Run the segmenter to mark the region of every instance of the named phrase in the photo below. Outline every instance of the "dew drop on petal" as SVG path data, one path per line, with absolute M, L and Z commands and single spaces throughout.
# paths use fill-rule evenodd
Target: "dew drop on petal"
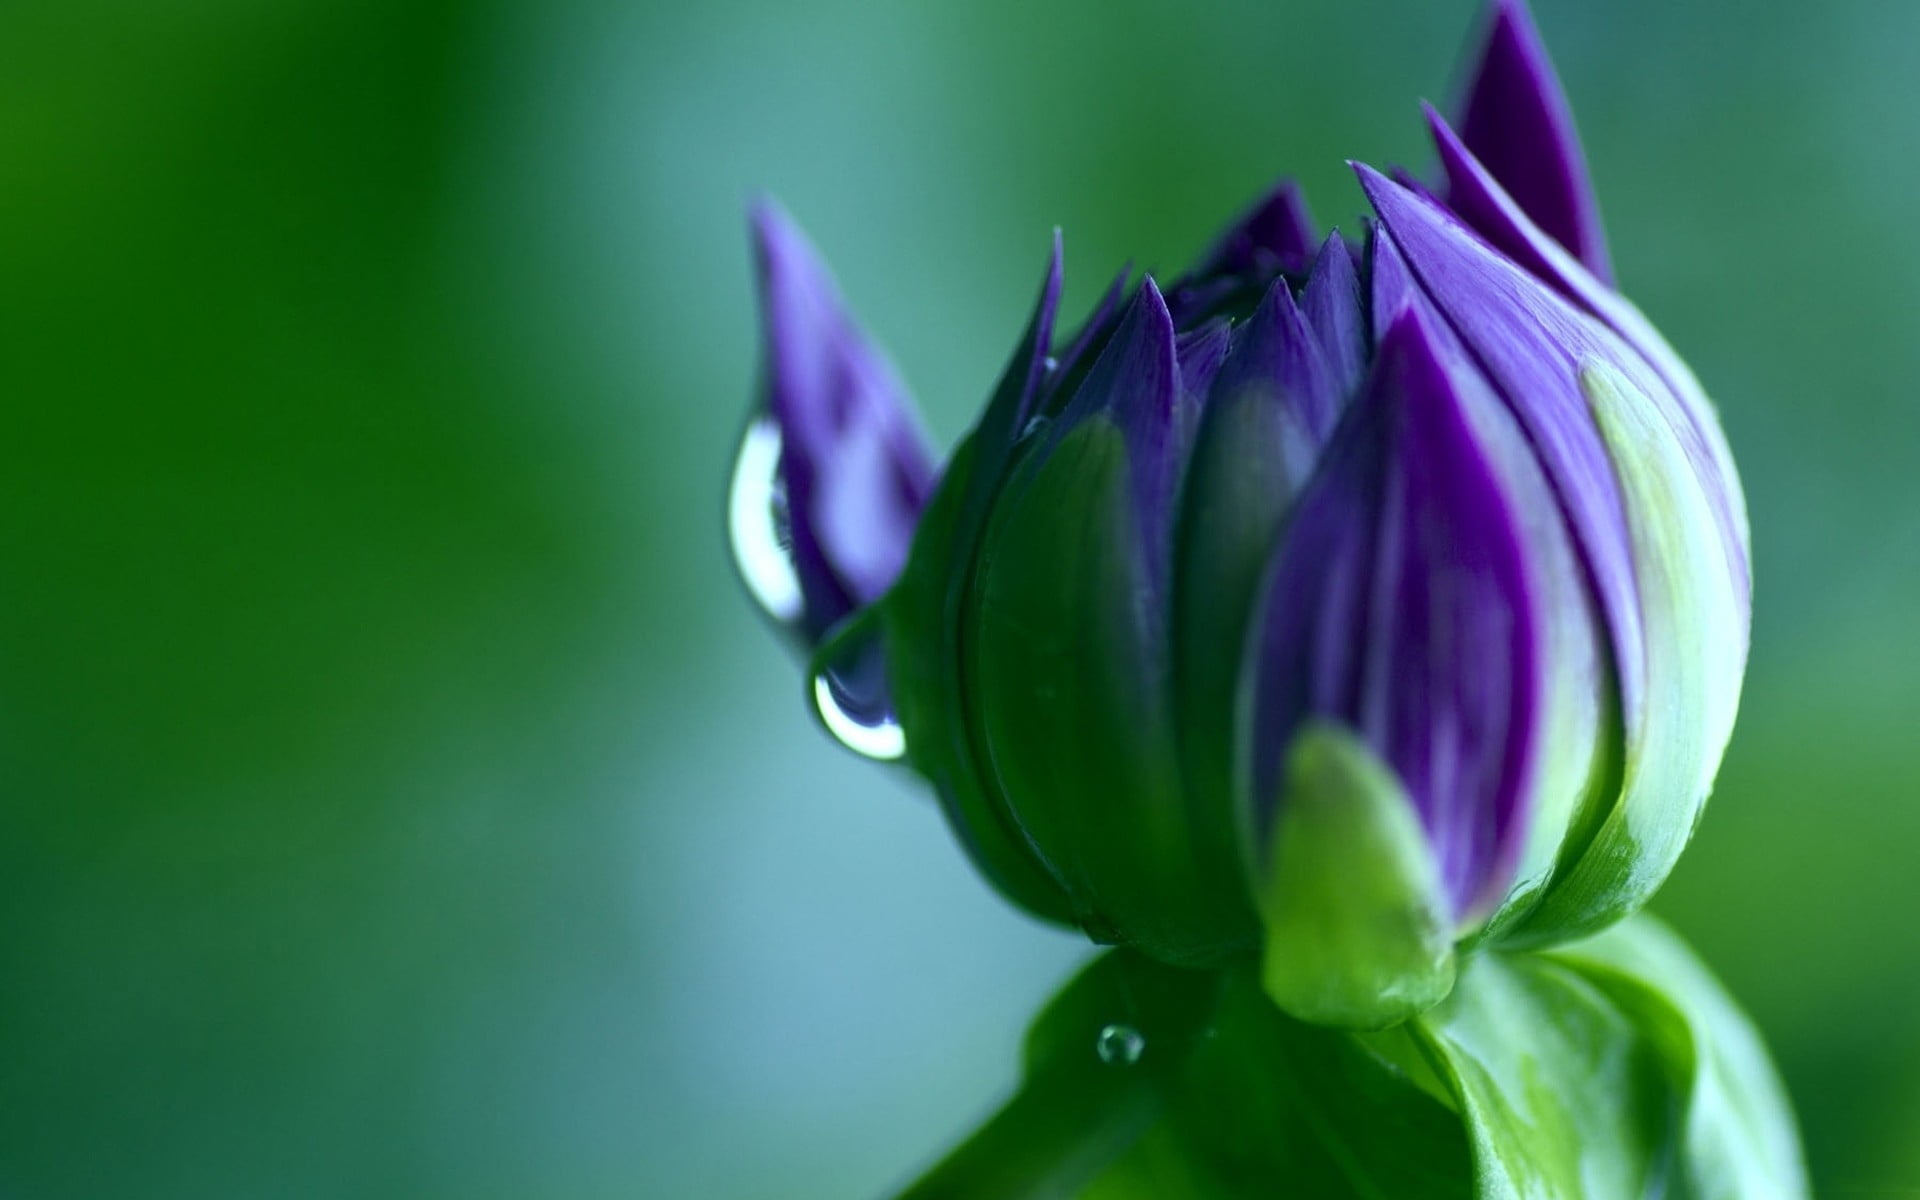
M 812 697 L 821 722 L 834 737 L 849 749 L 869 759 L 880 761 L 896 761 L 904 756 L 906 749 L 904 732 L 888 708 L 871 713 L 861 711 L 849 701 L 835 682 L 831 671 L 823 671 L 813 676 Z
M 758 604 L 775 620 L 786 625 L 800 618 L 805 603 L 792 555 L 784 482 L 780 474 L 782 436 L 779 426 L 770 416 L 754 420 L 742 437 L 729 490 L 729 530 L 731 546 L 740 575 Z

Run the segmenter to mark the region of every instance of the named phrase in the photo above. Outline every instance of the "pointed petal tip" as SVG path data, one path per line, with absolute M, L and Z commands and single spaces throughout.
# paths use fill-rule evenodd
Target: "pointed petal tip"
M 1410 306 L 1399 311 L 1390 321 L 1380 340 L 1378 352 L 1380 358 L 1398 358 L 1404 355 L 1413 361 L 1425 360 L 1438 363 L 1425 322 L 1416 307 Z
M 1517 22 L 1530 26 L 1532 19 L 1528 7 L 1523 0 L 1493 0 L 1490 6 L 1493 22 L 1498 23 L 1510 23 Z
M 1297 270 L 1304 267 L 1318 239 L 1299 183 L 1284 177 L 1266 189 L 1231 221 L 1202 255 L 1198 265 L 1172 289 L 1178 298 L 1185 283 L 1222 277 L 1259 277 L 1274 269 Z
M 1177 334 L 1169 308 L 1151 273 L 1146 275 L 1101 354 L 1071 405 L 1085 412 L 1109 408 L 1155 413 L 1155 421 L 1171 413 L 1176 391 Z
M 1283 252 L 1310 247 L 1312 239 L 1311 234 L 1313 224 L 1303 191 L 1295 179 L 1284 177 L 1272 185 L 1252 210 L 1247 224 L 1268 248 Z
M 1371 200 L 1375 188 L 1391 186 L 1397 186 L 1388 176 L 1369 164 L 1359 160 L 1346 160 L 1346 164 L 1355 174 L 1360 184 Z
M 774 296 L 785 293 L 788 297 L 810 293 L 828 299 L 836 306 L 840 306 L 838 287 L 823 256 L 800 225 L 784 207 L 770 195 L 762 193 L 751 198 L 748 205 L 748 224 L 755 265 L 760 275 L 760 289 L 770 320 L 779 303 Z
M 1421 381 L 1428 402 L 1444 401 L 1457 408 L 1459 400 L 1435 334 L 1422 314 L 1420 305 L 1408 304 L 1400 308 L 1388 321 L 1379 341 L 1375 359 L 1375 371 L 1391 373 L 1399 378 Z
M 1526 5 L 1518 0 L 1495 0 L 1479 54 L 1457 107 L 1459 140 L 1537 225 L 1602 279 L 1611 281 L 1610 264 L 1597 202 L 1568 101 L 1541 36 Z
M 1536 50 L 1541 44 L 1537 27 L 1529 7 L 1523 0 L 1491 0 L 1487 42 L 1502 38 L 1510 38 Z
M 1517 67 L 1533 75 L 1544 74 L 1552 80 L 1552 69 L 1536 22 L 1525 0 L 1490 0 L 1482 18 L 1475 69 L 1470 79 L 1469 93 L 1475 90 L 1488 73 Z
M 1153 275 L 1149 272 L 1143 275 L 1136 299 L 1128 318 L 1123 324 L 1123 329 L 1133 322 L 1135 312 L 1141 322 L 1150 322 L 1151 330 L 1156 338 L 1162 338 L 1170 346 L 1177 335 L 1169 306 Z
M 1055 322 L 1064 285 L 1064 242 L 1061 228 L 1055 225 L 1051 235 L 1049 256 L 1036 306 L 1021 346 L 1027 360 L 1013 427 L 1007 433 L 1016 432 L 1033 414 L 1039 402 L 1039 393 L 1049 371 Z
M 748 199 L 747 210 L 749 231 L 758 251 L 769 256 L 779 253 L 783 248 L 794 243 L 807 244 L 806 236 L 786 209 L 770 193 L 756 192 Z
M 1051 234 L 1048 264 L 1044 278 L 1042 303 L 1048 311 L 1047 327 L 1050 335 L 1052 320 L 1052 311 L 1057 305 L 1064 279 L 1064 240 L 1062 227 L 1055 225 Z M 1043 345 L 1040 349 L 1043 355 L 1047 348 Z
M 1465 142 L 1440 110 L 1432 104 L 1422 101 L 1422 115 L 1440 160 L 1440 166 L 1446 182 L 1449 202 L 1458 202 L 1474 176 L 1491 178 L 1485 168 L 1479 164 Z
M 1394 223 L 1391 213 L 1426 198 L 1403 182 L 1365 163 L 1353 162 L 1351 166 L 1357 177 L 1363 192 L 1374 211 L 1376 225 L 1391 228 Z
M 1582 251 L 1542 224 L 1477 155 L 1439 111 L 1428 108 L 1426 120 L 1447 183 L 1445 208 L 1502 254 L 1580 306 L 1600 312 L 1592 293 L 1611 289 L 1611 278 L 1605 248 L 1595 223 Z
M 760 489 L 747 508 L 758 522 L 771 487 L 784 490 L 785 512 L 779 532 L 752 543 L 771 561 L 773 544 L 794 577 L 798 601 L 766 606 L 806 642 L 816 644 L 838 621 L 884 594 L 903 566 L 912 534 L 938 473 L 896 370 L 848 308 L 822 255 L 778 202 L 763 194 L 750 199 L 747 214 L 758 279 L 764 371 L 754 430 L 767 430 L 754 448 L 756 472 L 764 464 L 766 478 L 747 479 L 740 485 Z

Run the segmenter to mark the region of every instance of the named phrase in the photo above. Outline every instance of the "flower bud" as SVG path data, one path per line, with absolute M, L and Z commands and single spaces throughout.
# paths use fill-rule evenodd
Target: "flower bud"
M 1347 1027 L 1384 1027 L 1446 996 L 1460 943 L 1550 943 L 1593 931 L 1640 907 L 1665 877 L 1695 825 L 1730 731 L 1744 667 L 1750 607 L 1746 519 L 1739 484 L 1713 412 L 1686 367 L 1611 285 L 1597 210 L 1563 99 L 1521 4 L 1502 0 L 1465 100 L 1461 135 L 1429 112 L 1445 183 L 1435 190 L 1355 165 L 1374 215 L 1360 244 L 1318 235 L 1292 185 L 1281 185 L 1223 233 L 1195 270 L 1168 286 L 1120 279 L 1074 338 L 1053 338 L 1061 271 L 1058 238 L 1034 314 L 992 400 L 933 493 L 890 379 L 841 313 L 818 265 L 783 222 L 762 216 L 771 382 L 765 427 L 779 437 L 785 549 L 798 582 L 794 624 L 836 696 L 901 734 L 908 763 L 934 783 L 956 830 L 990 880 L 1024 907 L 1173 964 L 1202 965 L 1258 951 L 1268 994 L 1296 1017 Z

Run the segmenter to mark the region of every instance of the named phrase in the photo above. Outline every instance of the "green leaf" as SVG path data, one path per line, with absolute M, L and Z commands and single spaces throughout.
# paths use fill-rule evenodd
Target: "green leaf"
M 1263 975 L 1266 991 L 1280 1008 L 1303 1021 L 1351 1029 L 1381 1029 L 1409 1019 L 1440 1001 L 1454 984 L 1453 924 L 1429 841 L 1399 779 L 1357 736 L 1336 725 L 1312 722 L 1297 733 L 1290 747 L 1258 897 L 1267 928 Z
M 1109 953 L 1092 964 L 1053 1001 L 1028 1035 L 1023 1088 L 992 1120 L 901 1200 L 1223 1200 L 1253 1195 L 1362 1200 L 1805 1200 L 1807 1193 L 1792 1117 L 1753 1027 L 1680 942 L 1650 918 L 1639 918 L 1587 942 L 1545 954 L 1486 953 L 1467 959 L 1453 992 L 1428 1014 L 1383 1033 L 1354 1034 L 1293 1021 L 1272 1004 L 1251 964 L 1207 973 L 1168 967 L 1129 949 Z
M 1655 1048 L 1611 998 L 1565 964 L 1529 955 L 1484 954 L 1471 958 L 1451 996 L 1414 1025 L 1458 1099 L 1474 1153 L 1477 1196 L 1485 1200 L 1619 1200 L 1661 1196 L 1674 1146 L 1674 1094 Z
M 1252 969 L 1200 973 L 1160 965 L 1133 951 L 1113 951 L 1095 962 L 1051 1004 L 1029 1035 L 1023 1089 L 984 1127 L 901 1200 L 1208 1200 L 1254 1194 L 1312 1197 L 1316 1200 L 1466 1200 L 1471 1195 L 1468 1150 L 1458 1117 L 1444 1101 L 1368 1042 L 1287 1019 L 1264 995 Z M 1140 1053 L 1131 1065 L 1102 1059 L 1102 1035 L 1117 1025 L 1138 1033 Z
M 1212 1032 L 1201 1042 L 1158 1124 L 1083 1196 L 1088 1200 L 1161 1200 L 1173 1197 L 1213 1200 L 1251 1195 L 1312 1197 L 1316 1200 L 1466 1200 L 1472 1193 L 1468 1147 L 1457 1113 L 1362 1038 L 1289 1019 L 1273 1006 L 1250 971 L 1229 978 Z
M 1621 1007 L 1653 1042 L 1682 1101 L 1684 1130 L 1683 1195 L 1692 1200 L 1801 1200 L 1809 1194 L 1796 1126 L 1788 1099 L 1756 1029 L 1688 947 L 1664 924 L 1645 916 L 1621 924 L 1591 940 L 1556 950 L 1550 955 L 1582 973 Z
M 1101 1171 L 1127 1151 L 1162 1116 L 1169 1093 L 1199 1039 L 1211 1025 L 1222 981 L 1220 974 L 1164 968 L 1134 952 L 1119 949 L 1099 957 L 1048 1005 L 1028 1033 L 1024 1055 L 1025 1082 L 1020 1092 L 980 1130 L 923 1179 L 901 1195 L 900 1200 L 1053 1200 L 1076 1196 Z M 1135 1056 L 1102 1052 L 1102 1042 L 1113 1043 L 1116 1034 L 1138 1049 Z
M 1236 710 L 1255 602 L 1279 532 L 1300 482 L 1280 447 L 1304 437 L 1289 430 L 1290 413 L 1274 380 L 1259 379 L 1210 398 L 1184 478 L 1174 548 L 1173 686 L 1181 756 L 1198 838 L 1207 840 L 1212 860 L 1251 876 L 1250 808 L 1235 779 L 1239 745 Z
M 1791 1111 L 1756 1031 L 1681 941 L 1651 917 L 1637 917 L 1587 941 L 1542 954 L 1488 954 L 1473 958 L 1450 999 L 1412 1026 L 1452 1085 L 1467 1119 L 1481 1198 L 1563 1200 L 1669 1197 L 1684 1200 L 1805 1200 L 1807 1188 Z

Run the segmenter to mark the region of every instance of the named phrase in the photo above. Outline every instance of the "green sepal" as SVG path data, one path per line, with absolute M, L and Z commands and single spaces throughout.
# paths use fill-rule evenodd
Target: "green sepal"
M 907 762 L 934 786 L 954 833 L 987 880 L 1014 904 L 1042 919 L 1070 924 L 1075 914 L 1069 898 L 1036 855 L 1006 806 L 974 720 L 974 682 L 969 676 L 967 611 L 984 528 L 995 497 L 1022 449 L 1022 430 L 1037 369 L 1047 352 L 1060 279 L 1060 238 L 1056 229 L 1049 271 L 1029 321 L 978 424 L 955 451 L 919 524 L 901 577 L 882 602 L 889 689 L 905 740 Z
M 906 568 L 882 604 L 890 692 L 905 739 L 908 763 L 934 786 L 952 830 L 980 872 L 1008 900 L 1041 919 L 1070 924 L 1074 915 L 1068 897 L 1036 857 L 1000 799 L 996 784 L 983 774 L 975 732 L 968 718 L 967 683 L 962 677 L 960 619 L 965 580 L 982 515 L 974 511 L 975 473 L 981 469 L 978 433 L 960 445 L 917 529 Z
M 1411 1018 L 1442 1000 L 1454 984 L 1453 923 L 1427 836 L 1399 779 L 1356 735 L 1337 725 L 1317 721 L 1301 728 L 1290 745 L 1256 895 L 1267 927 L 1262 976 L 1267 993 L 1283 1011 L 1310 1023 L 1360 1030 L 1380 1030 Z
M 1259 380 L 1210 396 L 1184 480 L 1175 542 L 1173 682 L 1183 770 L 1198 837 L 1206 840 L 1209 859 L 1250 879 L 1254 871 L 1251 807 L 1234 771 L 1240 750 L 1237 709 L 1256 600 L 1291 501 L 1302 483 L 1279 448 L 1300 436 L 1288 424 L 1297 419 L 1273 391 L 1278 382 Z M 1244 916 L 1245 945 L 1257 948 L 1261 933 L 1250 903 Z
M 1150 534 L 1139 527 L 1127 438 L 1110 419 L 1092 415 L 1017 467 L 988 520 L 968 630 L 973 646 L 967 665 L 980 697 L 976 713 L 996 776 L 1019 828 L 1072 898 L 1079 921 L 1098 940 L 1133 946 L 1161 960 L 1184 965 L 1210 964 L 1246 947 L 1254 926 L 1238 845 L 1190 805 L 1180 769 L 1168 676 L 1168 644 Z

